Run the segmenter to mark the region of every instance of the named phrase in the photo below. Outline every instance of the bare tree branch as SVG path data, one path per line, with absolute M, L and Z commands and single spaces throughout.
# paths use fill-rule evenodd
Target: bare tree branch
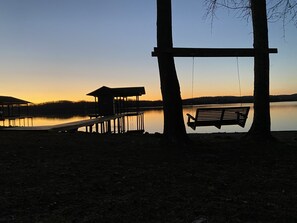
M 250 9 L 250 5 L 249 0 L 205 0 L 204 3 L 204 4 L 206 7 L 206 11 L 205 18 L 210 17 L 211 19 L 211 24 L 213 24 L 214 20 L 215 17 L 216 19 L 216 11 L 221 8 L 223 8 L 227 9 L 231 11 L 235 11 L 237 15 L 238 18 L 243 18 L 248 20 L 250 17 L 251 13 Z
M 287 24 L 292 23 L 297 27 L 297 0 L 267 0 L 267 6 L 268 22 L 276 22 L 281 21 L 284 29 Z M 207 12 L 206 13 L 206 17 L 210 17 L 212 24 L 216 15 L 216 11 L 220 8 L 225 8 L 231 10 L 237 11 L 238 15 L 242 18 L 249 19 L 251 15 L 250 4 L 250 0 L 205 0 L 204 3 L 206 7 Z
M 293 22 L 296 27 L 297 27 L 297 1 L 295 0 L 277 0 L 279 1 L 270 0 L 267 5 L 268 5 L 268 9 L 269 21 L 271 21 L 273 22 L 281 20 L 284 27 L 288 24 L 292 22 Z

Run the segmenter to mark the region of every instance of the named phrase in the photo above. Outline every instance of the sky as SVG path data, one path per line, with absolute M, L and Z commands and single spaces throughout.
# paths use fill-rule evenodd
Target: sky
M 156 100 L 161 99 L 160 83 L 157 58 L 151 56 L 151 52 L 156 45 L 156 0 L 14 0 L 0 0 L 0 95 L 20 98 L 35 103 L 64 100 L 78 101 L 82 100 L 93 101 L 93 98 L 85 94 L 103 86 L 114 87 L 125 87 L 144 86 L 146 90 L 146 95 L 140 98 L 144 100 Z M 202 0 L 172 0 L 173 20 L 173 39 L 175 47 L 208 47 L 251 48 L 253 44 L 252 26 L 251 21 L 239 17 L 237 12 L 225 10 L 219 10 L 213 22 L 209 18 L 205 18 L 206 8 Z M 176 67 L 180 84 L 182 98 L 231 95 L 253 95 L 253 58 L 175 58 Z M 271 48 L 278 48 L 278 54 L 270 54 L 270 94 L 288 94 L 297 93 L 297 46 L 296 42 L 297 28 L 291 23 L 287 24 L 284 30 L 281 22 L 269 23 L 269 40 Z

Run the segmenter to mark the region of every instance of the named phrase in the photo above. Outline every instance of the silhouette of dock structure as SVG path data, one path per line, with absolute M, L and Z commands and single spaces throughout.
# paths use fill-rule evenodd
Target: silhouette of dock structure
M 32 103 L 24 100 L 9 96 L 0 96 L 0 119 L 2 126 L 28 126 L 33 125 L 33 117 L 29 115 L 28 109 L 28 105 Z
M 95 112 L 89 115 L 90 119 L 83 120 L 65 123 L 55 125 L 41 126 L 31 126 L 12 125 L 10 122 L 8 126 L 3 125 L 0 130 L 21 131 L 43 131 L 66 132 L 75 132 L 82 128 L 85 128 L 85 132 L 108 133 L 116 133 L 139 132 L 144 132 L 144 113 L 139 110 L 139 96 L 146 93 L 144 87 L 109 88 L 109 87 L 104 86 L 86 95 L 95 96 Z M 128 98 L 136 96 L 134 101 Z
M 42 126 L 33 126 L 33 118 L 31 126 L 21 125 L 21 123 L 17 126 L 14 120 L 18 119 L 20 123 L 23 119 L 25 123 L 25 117 L 28 121 L 28 117 L 18 115 L 16 117 L 14 111 L 17 104 L 20 112 L 20 105 L 27 105 L 29 102 L 10 97 L 4 97 L 0 98 L 1 112 L 0 120 L 2 120 L 3 124 L 0 128 L 0 130 L 21 131 L 44 131 L 67 132 L 75 132 L 84 127 L 86 132 L 107 133 L 144 132 L 144 113 L 139 110 L 139 96 L 145 94 L 145 90 L 144 87 L 135 87 L 111 88 L 104 86 L 86 95 L 95 96 L 95 104 L 94 113 L 89 115 L 90 119 L 82 120 L 54 125 Z M 134 101 L 128 98 L 136 96 Z M 5 125 L 4 121 L 8 121 L 8 125 Z M 3 112 L 6 107 L 5 113 Z
M 90 116 L 90 119 L 83 120 L 65 123 L 55 125 L 43 126 L 35 126 L 23 127 L 19 126 L 13 127 L 4 127 L 0 130 L 19 131 L 38 131 L 61 132 L 76 132 L 81 128 L 85 128 L 85 132 L 89 132 L 90 133 L 94 132 L 99 133 L 115 133 L 140 132 L 144 132 L 144 119 L 143 112 L 128 112 L 126 113 L 119 114 L 108 116 L 98 117 Z M 129 121 L 129 117 L 137 117 L 136 126 L 136 130 L 130 128 Z
M 103 86 L 87 94 L 94 97 L 96 106 L 94 115 L 90 115 L 91 118 L 96 118 L 100 116 L 106 117 L 110 117 L 110 120 L 105 121 L 104 123 L 100 125 L 100 131 L 104 133 L 105 132 L 110 132 L 112 131 L 120 133 L 127 131 L 128 132 L 134 131 L 135 132 L 144 132 L 144 113 L 139 111 L 139 97 L 145 93 L 145 87 L 128 87 L 112 88 Z M 135 119 L 136 125 L 134 130 L 130 129 L 130 119 Z M 96 132 L 99 132 L 99 126 L 95 125 Z M 131 100 L 131 97 L 135 97 L 135 100 Z

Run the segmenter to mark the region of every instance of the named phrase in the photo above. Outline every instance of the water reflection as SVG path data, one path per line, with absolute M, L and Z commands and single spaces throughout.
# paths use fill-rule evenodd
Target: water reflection
M 297 128 L 297 102 L 279 102 L 277 103 L 271 103 L 271 120 L 272 120 L 271 124 L 272 130 L 296 130 Z
M 271 119 L 272 123 L 271 128 L 274 131 L 297 130 L 297 102 L 280 102 L 276 103 L 271 103 Z M 198 127 L 195 131 L 190 128 L 186 126 L 187 133 L 200 133 L 223 132 L 246 132 L 249 130 L 252 123 L 254 112 L 253 108 L 253 104 L 242 104 L 242 106 L 250 106 L 251 107 L 248 118 L 244 129 L 236 125 L 232 126 L 222 126 L 221 130 L 214 127 Z M 145 122 L 144 126 L 146 132 L 152 133 L 159 132 L 163 132 L 163 109 L 157 109 L 155 110 L 149 110 L 144 112 L 144 116 Z M 70 122 L 81 120 L 90 118 L 87 116 L 77 116 L 68 118 L 58 117 L 38 117 L 34 118 L 34 126 L 39 126 L 52 125 Z M 202 106 L 184 107 L 183 112 L 185 123 L 187 118 L 186 113 L 195 114 L 197 107 L 209 107 L 211 106 L 218 107 L 218 105 L 204 105 Z M 224 106 L 241 106 L 240 104 L 225 104 Z M 81 131 L 85 131 L 82 127 Z
M 144 122 L 145 131 L 151 133 L 159 132 L 159 133 L 163 132 L 163 119 L 164 121 L 163 114 L 163 110 L 161 109 L 157 109 L 159 110 L 151 110 L 145 111 L 144 115 L 145 123 Z
M 60 124 L 77 121 L 86 119 L 90 119 L 89 118 L 88 116 L 78 116 L 66 117 L 60 116 L 62 117 L 34 117 L 34 126 L 44 126 Z

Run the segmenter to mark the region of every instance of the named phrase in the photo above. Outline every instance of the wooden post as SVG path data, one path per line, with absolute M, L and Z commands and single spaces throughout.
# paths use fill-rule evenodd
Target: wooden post
M 108 133 L 112 133 L 111 130 L 111 121 L 109 119 L 107 122 L 108 127 L 107 125 Z
M 119 134 L 121 130 L 120 123 L 120 118 L 117 118 L 118 126 L 118 132 Z
M 122 134 L 125 130 L 125 117 L 123 117 L 125 116 L 121 117 L 121 132 Z

